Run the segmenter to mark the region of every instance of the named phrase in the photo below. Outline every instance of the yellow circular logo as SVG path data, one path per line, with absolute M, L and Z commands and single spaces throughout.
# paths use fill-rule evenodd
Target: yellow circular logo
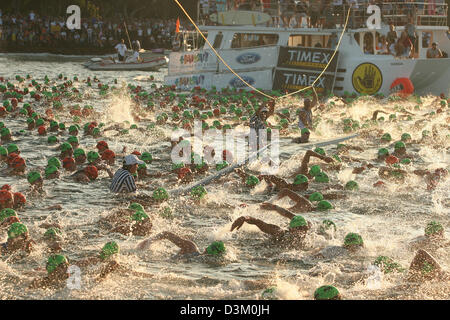
M 382 74 L 379 68 L 375 65 L 371 63 L 361 63 L 354 71 L 352 77 L 352 82 L 353 86 L 358 93 L 371 95 L 377 93 L 381 87 L 383 82 Z

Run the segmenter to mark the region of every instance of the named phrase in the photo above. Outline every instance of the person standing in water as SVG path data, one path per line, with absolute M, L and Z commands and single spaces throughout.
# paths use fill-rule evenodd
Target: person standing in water
M 301 131 L 301 137 L 293 139 L 293 142 L 298 143 L 307 143 L 309 140 L 310 130 L 312 130 L 313 119 L 312 110 L 318 103 L 318 96 L 313 86 L 314 97 L 312 101 L 307 98 L 304 102 L 304 108 L 300 109 L 298 114 L 299 120 L 298 127 Z

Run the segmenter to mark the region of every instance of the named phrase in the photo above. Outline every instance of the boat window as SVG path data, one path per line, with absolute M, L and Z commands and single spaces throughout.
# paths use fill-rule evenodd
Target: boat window
M 423 48 L 427 48 L 431 47 L 432 39 L 432 33 L 430 32 L 422 32 L 422 46 Z
M 233 37 L 231 48 L 245 48 L 262 46 L 273 45 L 277 45 L 279 36 L 276 34 L 263 34 L 241 33 L 236 33 Z
M 294 47 L 296 46 L 307 47 L 306 36 L 302 35 L 292 35 L 289 37 L 288 46 Z
M 221 48 L 220 47 L 222 42 L 223 36 L 222 32 L 219 32 L 216 36 L 214 40 L 213 47 L 215 49 Z
M 373 42 L 374 44 L 373 34 L 371 33 L 365 33 L 364 38 L 364 53 L 367 54 L 374 54 L 374 49 Z

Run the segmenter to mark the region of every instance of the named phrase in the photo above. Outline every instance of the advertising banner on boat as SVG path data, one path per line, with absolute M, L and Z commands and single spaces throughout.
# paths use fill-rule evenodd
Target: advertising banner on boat
M 272 69 L 268 69 L 264 70 L 249 72 L 244 72 L 238 73 L 241 78 L 249 84 L 257 88 L 265 90 L 270 90 L 272 87 Z M 218 90 L 226 87 L 240 89 L 251 90 L 239 78 L 232 73 L 215 74 L 213 81 Z
M 195 87 L 199 86 L 206 89 L 211 89 L 213 77 L 213 73 L 203 73 L 199 74 L 188 75 L 166 76 L 165 79 L 165 85 L 176 85 L 178 89 L 185 90 L 190 90 Z
M 280 49 L 277 67 L 281 68 L 285 68 L 303 70 L 318 70 L 322 71 L 327 65 L 331 61 L 331 64 L 328 67 L 326 72 L 334 73 L 337 66 L 338 51 L 332 61 L 331 58 L 335 50 L 331 49 L 302 47 L 282 47 Z
M 211 71 L 217 71 L 217 58 L 213 51 L 209 50 L 196 50 L 198 51 L 182 52 L 172 52 L 169 57 L 169 64 L 168 71 L 169 75 L 180 74 L 186 74 L 198 72 Z
M 281 90 L 294 91 L 299 90 L 312 85 L 319 75 L 319 72 L 312 72 L 300 71 L 289 69 L 276 69 L 275 74 L 273 85 L 273 90 Z M 323 92 L 327 90 L 331 91 L 333 84 L 334 75 L 324 74 L 317 82 L 315 85 L 316 90 L 319 92 Z
M 229 72 L 228 68 L 223 64 L 211 50 L 200 50 L 188 52 L 175 52 L 170 54 L 169 63 L 169 75 L 190 74 L 200 72 L 216 72 L 219 62 L 219 72 Z M 245 50 L 240 49 L 220 50 L 219 53 L 226 63 L 235 71 L 268 68 L 272 68 L 276 67 L 278 52 L 277 46 L 270 46 L 268 47 L 261 47 L 254 50 L 245 49 Z
M 278 48 L 275 46 L 271 46 L 269 47 L 264 47 L 254 48 L 254 50 L 249 49 L 241 50 L 221 50 L 220 54 L 224 60 L 232 69 L 236 71 L 241 70 L 258 69 L 265 68 L 272 68 L 276 67 L 278 52 Z M 219 68 L 221 72 L 227 72 L 228 68 L 219 60 L 220 67 Z

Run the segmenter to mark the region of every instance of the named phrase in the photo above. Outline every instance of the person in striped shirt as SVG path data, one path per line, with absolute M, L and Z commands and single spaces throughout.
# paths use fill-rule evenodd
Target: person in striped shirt
M 118 170 L 113 177 L 110 187 L 110 190 L 115 193 L 128 192 L 136 192 L 136 186 L 133 174 L 137 172 L 138 164 L 144 164 L 144 162 L 138 159 L 136 155 L 129 155 L 124 158 L 123 167 Z

